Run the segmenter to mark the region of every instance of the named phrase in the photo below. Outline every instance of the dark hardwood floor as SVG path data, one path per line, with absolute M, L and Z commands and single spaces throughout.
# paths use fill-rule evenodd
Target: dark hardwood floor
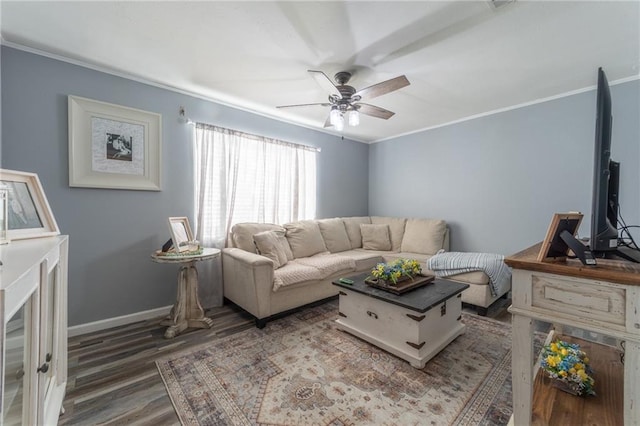
M 226 305 L 222 307 L 210 309 L 206 313 L 214 322 L 213 328 L 204 330 L 190 330 L 172 339 L 165 339 L 163 335 L 166 327 L 160 325 L 161 318 L 131 324 L 75 337 L 69 339 L 68 382 L 66 395 L 63 405 L 65 412 L 59 419 L 59 425 L 161 425 L 180 424 L 155 364 L 156 359 L 209 342 L 254 326 L 254 318 L 234 305 Z
M 232 304 L 208 310 L 206 314 L 214 321 L 213 328 L 205 330 L 190 330 L 172 339 L 164 339 L 163 334 L 166 327 L 160 325 L 161 318 L 131 324 L 75 337 L 69 339 L 69 360 L 67 393 L 63 405 L 65 412 L 59 419 L 59 425 L 171 425 L 179 422 L 155 364 L 155 360 L 229 335 L 255 326 L 253 317 Z M 499 299 L 489 310 L 488 316 L 503 322 L 510 322 L 511 317 L 507 310 L 511 300 Z M 467 307 L 464 312 L 475 313 Z M 329 302 L 337 304 L 336 299 Z

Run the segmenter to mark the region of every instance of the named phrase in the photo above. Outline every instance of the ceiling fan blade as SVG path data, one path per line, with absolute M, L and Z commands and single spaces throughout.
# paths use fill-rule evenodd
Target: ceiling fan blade
M 286 108 L 299 107 L 318 106 L 326 107 L 332 105 L 329 103 L 310 103 L 308 104 L 302 104 L 286 105 L 276 106 L 276 108 Z
M 371 99 L 385 94 L 402 88 L 408 86 L 410 83 L 406 77 L 403 75 L 392 79 L 387 80 L 357 91 L 352 97 L 359 96 L 363 99 Z
M 307 70 L 314 78 L 319 85 L 331 95 L 334 95 L 342 99 L 342 96 L 340 92 L 330 79 L 324 72 L 315 70 Z
M 364 103 L 357 103 L 357 108 L 360 113 L 378 118 L 385 119 L 385 120 L 391 118 L 395 113 L 380 107 Z

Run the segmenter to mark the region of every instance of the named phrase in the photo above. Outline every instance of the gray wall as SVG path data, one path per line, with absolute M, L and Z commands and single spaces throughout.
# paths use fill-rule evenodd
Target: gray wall
M 386 141 L 371 145 L 369 170 L 370 180 L 369 211 L 370 215 L 382 215 L 444 218 L 451 225 L 452 250 L 492 252 L 510 254 L 525 248 L 543 239 L 554 212 L 580 211 L 585 214 L 579 233 L 581 237 L 589 237 L 595 122 L 595 90 Z M 612 138 L 612 159 L 621 161 L 621 212 L 628 225 L 640 225 L 640 82 L 636 81 L 611 86 L 614 123 Z M 640 239 L 637 231 L 633 238 Z
M 368 203 L 368 146 L 363 144 L 292 125 L 160 88 L 3 46 L 2 51 L 2 168 L 36 172 L 39 176 L 62 233 L 70 235 L 69 292 L 69 325 L 75 325 L 170 305 L 176 298 L 176 266 L 152 264 L 148 256 L 168 238 L 167 216 L 189 216 L 193 225 L 194 201 L 192 190 L 192 127 L 178 122 L 178 109 L 182 105 L 191 119 L 298 143 L 319 147 L 317 217 L 366 215 Z M 69 94 L 159 113 L 163 119 L 162 192 L 72 188 L 68 186 L 67 98 Z

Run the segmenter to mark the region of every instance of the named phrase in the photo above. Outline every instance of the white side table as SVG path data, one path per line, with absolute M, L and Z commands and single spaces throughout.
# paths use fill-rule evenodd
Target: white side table
M 187 328 L 209 328 L 213 325 L 213 321 L 205 316 L 198 297 L 198 273 L 194 263 L 201 261 L 210 260 L 220 256 L 220 250 L 213 248 L 204 248 L 202 254 L 192 255 L 176 255 L 168 256 L 158 255 L 155 253 L 150 256 L 153 262 L 160 263 L 181 264 L 178 274 L 178 282 L 177 299 L 168 317 L 160 323 L 163 325 L 169 326 L 163 336 L 168 339 L 175 337 Z

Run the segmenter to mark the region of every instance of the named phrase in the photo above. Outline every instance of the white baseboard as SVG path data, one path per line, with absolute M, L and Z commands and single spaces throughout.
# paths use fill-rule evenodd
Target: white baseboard
M 150 319 L 162 316 L 168 315 L 173 305 L 162 307 L 117 317 L 110 318 L 89 323 L 73 326 L 68 328 L 68 337 L 72 337 L 93 332 L 99 331 L 110 328 Z

